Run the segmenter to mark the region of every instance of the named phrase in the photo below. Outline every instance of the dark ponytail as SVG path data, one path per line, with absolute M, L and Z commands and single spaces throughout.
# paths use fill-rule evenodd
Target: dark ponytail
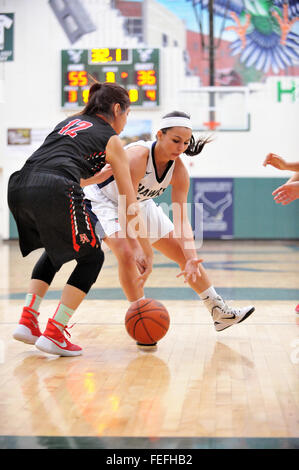
M 188 156 L 194 156 L 198 155 L 202 151 L 204 147 L 207 143 L 211 142 L 211 140 L 209 137 L 205 138 L 200 138 L 196 141 L 193 135 L 192 134 L 188 148 L 186 149 L 184 153 Z
M 189 156 L 194 156 L 199 154 L 207 143 L 211 142 L 211 140 L 209 137 L 205 138 L 200 138 L 196 141 L 194 137 L 192 134 L 188 148 L 186 149 L 184 153 Z M 163 116 L 163 118 L 172 117 L 182 117 L 190 119 L 190 115 L 180 111 L 174 111 L 172 112 L 167 114 Z M 165 129 L 161 129 L 161 131 L 165 134 L 169 128 L 163 128 Z
M 95 92 L 101 89 L 102 85 L 102 84 L 97 82 L 95 83 L 90 87 L 89 92 L 89 101 L 90 99 Z
M 130 102 L 129 95 L 126 89 L 116 83 L 105 82 L 103 83 L 96 82 L 90 87 L 88 101 L 86 105 L 80 114 L 85 114 L 90 115 L 100 114 L 109 119 L 114 118 L 113 111 L 113 105 L 118 102 L 123 112 L 130 106 Z

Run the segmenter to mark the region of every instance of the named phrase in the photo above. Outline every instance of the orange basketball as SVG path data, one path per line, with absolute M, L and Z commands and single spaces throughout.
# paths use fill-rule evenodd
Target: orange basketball
M 126 329 L 129 335 L 139 343 L 146 345 L 152 344 L 160 340 L 167 333 L 170 322 L 170 318 L 167 310 L 162 303 L 154 299 L 147 298 L 147 299 L 138 300 L 131 305 L 126 314 L 125 321 Z

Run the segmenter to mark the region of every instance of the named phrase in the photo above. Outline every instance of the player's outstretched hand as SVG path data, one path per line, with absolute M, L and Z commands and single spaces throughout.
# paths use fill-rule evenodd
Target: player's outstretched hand
M 198 266 L 202 261 L 203 263 L 203 259 L 200 259 L 194 258 L 188 260 L 185 265 L 185 269 L 179 273 L 176 277 L 181 277 L 183 274 L 185 278 L 185 283 L 189 281 L 196 282 L 197 278 L 201 276 Z
M 287 183 L 277 188 L 272 194 L 276 203 L 281 203 L 282 205 L 286 205 L 295 200 L 299 198 L 299 181 L 297 181 L 293 182 Z
M 273 153 L 269 153 L 264 161 L 263 166 L 267 166 L 268 164 L 278 169 L 283 170 L 287 169 L 287 162 L 281 157 Z

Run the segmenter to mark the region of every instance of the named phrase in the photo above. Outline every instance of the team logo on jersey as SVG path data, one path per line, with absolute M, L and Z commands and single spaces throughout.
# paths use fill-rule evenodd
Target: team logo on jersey
M 79 234 L 81 244 L 90 243 L 90 241 L 86 234 L 84 232 L 83 234 Z
M 162 187 L 161 187 L 157 189 L 146 188 L 145 186 L 140 183 L 139 184 L 137 197 L 138 201 L 141 197 L 145 198 L 145 197 L 149 199 L 150 198 L 154 198 L 158 197 L 163 194 L 163 192 L 168 188 Z

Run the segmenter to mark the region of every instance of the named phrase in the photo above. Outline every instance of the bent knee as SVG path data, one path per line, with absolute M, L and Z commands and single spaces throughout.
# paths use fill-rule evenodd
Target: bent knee
M 123 240 L 125 241 L 118 241 L 116 244 L 115 242 L 112 248 L 113 251 L 118 260 L 119 263 L 130 265 L 131 263 L 135 263 L 135 259 L 134 252 L 131 247 L 127 241 L 128 240 Z

